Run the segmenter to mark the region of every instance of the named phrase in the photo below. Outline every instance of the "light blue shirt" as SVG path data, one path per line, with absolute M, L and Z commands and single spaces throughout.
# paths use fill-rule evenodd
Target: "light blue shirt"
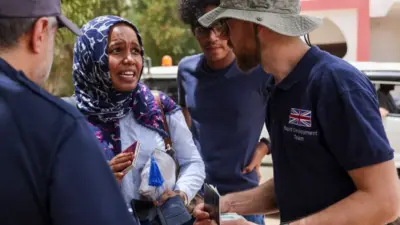
M 205 177 L 205 168 L 204 163 L 200 155 L 198 150 L 193 141 L 192 134 L 188 128 L 185 119 L 181 110 L 166 116 L 171 136 L 173 147 L 176 152 L 176 156 L 179 166 L 179 173 L 175 187 L 175 190 L 183 191 L 187 196 L 190 202 L 203 185 Z M 122 149 L 126 149 L 136 141 L 140 142 L 140 149 L 135 168 L 125 175 L 121 183 L 121 190 L 126 203 L 129 205 L 132 199 L 142 199 L 139 193 L 139 189 L 141 181 L 141 172 L 146 163 L 155 149 L 165 149 L 164 139 L 156 132 L 139 124 L 134 118 L 132 112 L 120 120 L 121 141 Z M 75 100 L 71 97 L 62 99 L 75 106 Z
M 200 189 L 205 179 L 205 167 L 202 159 L 193 141 L 191 132 L 188 128 L 181 110 L 170 115 L 166 116 L 171 136 L 173 147 L 176 152 L 176 156 L 179 166 L 179 173 L 175 188 L 175 190 L 183 191 L 187 196 L 189 201 L 193 198 Z M 165 149 L 164 139 L 158 133 L 143 126 L 138 123 L 131 114 L 130 114 L 120 120 L 121 138 L 122 149 L 125 149 L 138 140 L 141 144 L 139 153 L 136 160 L 136 167 L 126 174 L 121 183 L 121 190 L 127 204 L 133 199 L 141 199 L 139 191 L 141 180 L 141 172 L 146 163 L 155 149 Z

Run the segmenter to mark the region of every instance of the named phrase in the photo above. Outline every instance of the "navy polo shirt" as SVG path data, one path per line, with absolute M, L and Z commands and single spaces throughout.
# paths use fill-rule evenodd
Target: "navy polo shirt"
M 316 47 L 312 47 L 288 76 L 277 85 L 273 85 L 275 79 L 271 78 L 268 87 L 271 96 L 268 102 L 268 108 L 269 116 L 266 122 L 272 140 L 272 153 L 276 196 L 283 222 L 289 222 L 304 217 L 322 210 L 355 192 L 356 188 L 347 171 L 387 161 L 393 159 L 393 151 L 389 145 L 380 116 L 378 103 L 374 87 L 365 75 L 346 62 L 321 50 Z
M 249 74 L 242 73 L 237 67 L 235 61 L 225 69 L 215 71 L 210 69 L 205 63 L 204 54 L 184 58 L 179 65 L 178 73 L 179 105 L 188 108 L 192 119 L 192 130 L 194 141 L 200 152 L 205 163 L 206 173 L 206 182 L 215 185 L 222 194 L 249 189 L 257 186 L 259 182 L 256 171 L 246 174 L 242 174 L 243 169 L 249 164 L 260 138 L 261 131 L 265 121 L 266 103 L 265 88 L 269 77 L 260 67 Z
M 0 225 L 48 225 L 52 224 L 67 225 L 89 224 L 103 225 L 118 224 L 131 225 L 136 224 L 129 213 L 121 195 L 119 188 L 103 155 L 99 143 L 88 127 L 85 118 L 74 108 L 63 101 L 51 95 L 26 78 L 24 74 L 15 70 L 0 58 L 0 136 L 1 140 L 0 155 Z

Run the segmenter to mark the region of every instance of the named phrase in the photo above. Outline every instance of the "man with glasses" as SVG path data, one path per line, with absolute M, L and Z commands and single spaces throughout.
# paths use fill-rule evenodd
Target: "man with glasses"
M 263 72 L 261 67 L 255 68 L 249 76 L 245 76 L 238 68 L 235 62 L 235 56 L 229 45 L 226 26 L 221 23 L 216 23 L 210 28 L 202 27 L 197 21 L 199 17 L 215 8 L 219 5 L 219 0 L 182 0 L 180 4 L 180 14 L 183 21 L 190 26 L 201 48 L 204 53 L 187 57 L 180 62 L 178 70 L 178 102 L 183 107 L 188 124 L 193 134 L 195 142 L 201 153 L 206 165 L 206 182 L 217 187 L 218 191 L 222 194 L 245 190 L 258 186 L 259 182 L 259 169 L 262 159 L 269 151 L 268 140 L 264 138 L 260 140 L 260 135 L 265 119 L 265 111 L 266 97 L 264 93 L 269 76 Z M 245 217 L 250 221 L 260 224 L 264 224 L 262 215 L 253 215 Z

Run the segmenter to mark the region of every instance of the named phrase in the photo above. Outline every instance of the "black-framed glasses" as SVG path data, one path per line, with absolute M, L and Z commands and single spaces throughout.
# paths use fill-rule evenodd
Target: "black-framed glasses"
M 193 32 L 196 37 L 207 37 L 209 36 L 211 31 L 217 36 L 219 37 L 222 36 L 227 36 L 228 34 L 228 29 L 227 24 L 222 21 L 217 21 L 210 26 L 212 27 L 204 27 L 199 24 L 195 27 Z

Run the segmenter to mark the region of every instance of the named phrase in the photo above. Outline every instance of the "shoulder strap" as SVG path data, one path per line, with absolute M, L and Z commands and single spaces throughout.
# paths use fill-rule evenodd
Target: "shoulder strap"
M 166 117 L 164 110 L 164 107 L 161 101 L 160 96 L 158 91 L 154 90 L 151 91 L 157 103 L 160 107 L 162 116 L 163 117 L 163 121 L 166 133 L 168 134 L 168 136 L 164 138 L 165 147 L 167 151 L 171 149 L 172 145 L 172 142 L 170 134 L 169 128 Z

